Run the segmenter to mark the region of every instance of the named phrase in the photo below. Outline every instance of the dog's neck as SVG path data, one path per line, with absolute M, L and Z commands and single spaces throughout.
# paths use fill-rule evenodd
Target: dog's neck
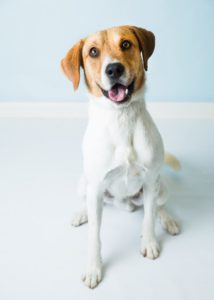
M 124 147 L 124 149 L 127 149 L 133 152 L 132 146 L 134 133 L 138 120 L 143 118 L 145 120 L 142 122 L 147 122 L 148 117 L 148 113 L 145 104 L 144 97 L 144 93 L 145 89 L 143 88 L 136 93 L 132 95 L 132 99 L 128 105 L 122 107 L 114 105 L 108 99 L 102 98 L 96 98 L 90 95 L 89 108 L 89 121 L 95 133 L 100 132 L 107 134 L 111 137 L 111 142 Z

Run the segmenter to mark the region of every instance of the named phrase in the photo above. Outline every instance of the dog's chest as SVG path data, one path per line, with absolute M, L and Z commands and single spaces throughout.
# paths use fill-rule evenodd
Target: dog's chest
M 130 197 L 139 192 L 147 175 L 153 168 L 154 149 L 152 139 L 149 137 L 154 136 L 150 120 L 145 109 L 139 105 L 135 105 L 133 109 L 130 107 L 125 111 L 106 111 L 93 106 L 90 115 L 89 123 L 84 138 L 83 145 L 84 167 L 84 172 L 87 180 L 95 184 L 99 183 L 101 178 L 104 178 L 105 186 L 115 192 L 119 190 L 119 194 L 123 193 Z
M 125 114 L 121 114 L 114 118 L 111 118 L 108 122 L 107 128 L 109 136 L 109 141 L 113 146 L 112 165 L 117 166 L 127 164 L 130 166 L 132 165 L 135 170 L 137 165 L 141 165 L 145 163 L 148 158 L 148 153 L 151 152 L 149 148 L 145 127 L 142 120 L 137 113 L 129 112 L 129 115 Z
M 112 157 L 111 165 L 111 169 L 106 173 L 105 178 L 108 192 L 113 195 L 117 197 L 123 197 L 121 198 L 132 196 L 138 193 L 142 188 L 145 177 L 145 168 L 142 162 L 142 153 L 139 153 L 138 149 L 142 146 L 142 138 L 137 137 L 138 133 L 139 127 L 137 120 L 132 118 L 127 119 L 121 117 L 111 124 L 112 125 L 109 129 L 110 134 L 114 145 L 114 149 Z

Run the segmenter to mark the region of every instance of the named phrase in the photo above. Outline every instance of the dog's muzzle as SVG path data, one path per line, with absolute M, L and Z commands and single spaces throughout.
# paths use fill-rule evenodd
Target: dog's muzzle
M 103 95 L 112 101 L 118 104 L 123 103 L 129 100 L 130 100 L 131 97 L 134 90 L 134 80 L 133 80 L 130 85 L 126 86 L 122 84 L 118 83 L 114 84 L 109 90 L 105 90 L 100 87 L 100 88 L 102 91 Z

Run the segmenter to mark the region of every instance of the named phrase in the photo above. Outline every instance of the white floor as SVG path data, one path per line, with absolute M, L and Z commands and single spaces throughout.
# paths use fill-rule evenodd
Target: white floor
M 140 230 L 143 212 L 128 213 L 105 206 L 102 230 L 103 259 L 105 270 L 104 279 L 97 289 L 90 290 L 83 285 L 80 279 L 86 262 L 87 224 L 76 229 L 70 226 L 71 215 L 77 210 L 79 205 L 76 196 L 76 184 L 81 171 L 81 157 L 80 144 L 85 125 L 85 120 L 53 119 L 0 119 L 0 300 L 45 300 L 49 299 L 76 300 L 104 299 L 185 300 L 214 300 L 214 149 L 214 120 L 177 120 L 157 121 L 165 142 L 166 148 L 178 156 L 181 161 L 183 168 L 179 175 L 166 168 L 165 172 L 169 177 L 171 195 L 168 207 L 181 223 L 182 233 L 174 238 L 168 235 L 157 225 L 157 233 L 162 246 L 161 257 L 153 262 L 139 255 Z

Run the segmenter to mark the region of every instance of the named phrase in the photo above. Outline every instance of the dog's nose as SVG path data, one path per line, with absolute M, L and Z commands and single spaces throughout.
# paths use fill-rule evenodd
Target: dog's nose
M 106 73 L 109 79 L 117 79 L 123 74 L 125 69 L 123 65 L 120 63 L 111 63 L 113 64 L 108 64 L 106 68 Z

